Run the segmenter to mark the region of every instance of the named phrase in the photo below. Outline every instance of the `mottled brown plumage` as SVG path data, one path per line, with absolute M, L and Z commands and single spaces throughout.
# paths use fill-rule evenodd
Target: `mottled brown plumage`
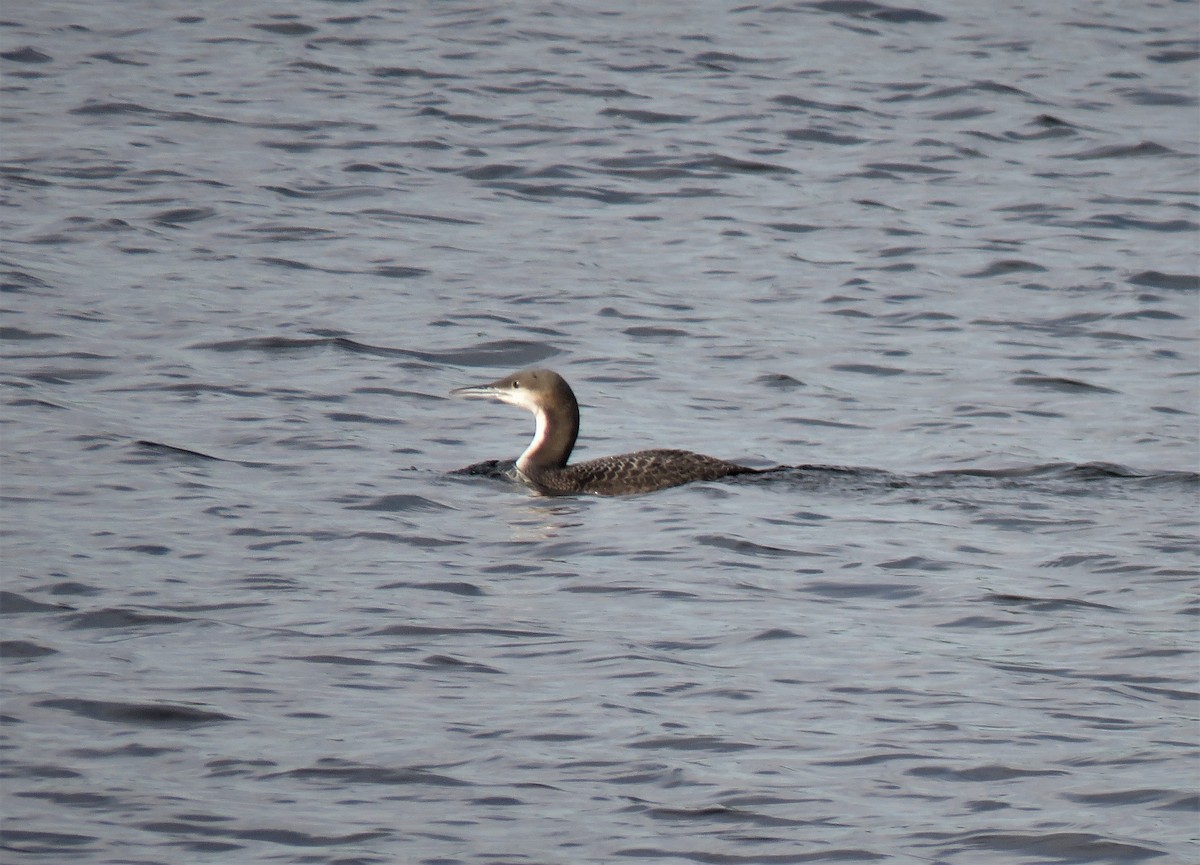
M 518 478 L 539 493 L 546 495 L 572 494 L 621 495 L 649 492 L 700 480 L 710 480 L 759 471 L 715 458 L 683 450 L 657 449 L 595 459 L 572 465 L 567 462 L 577 437 L 579 425 L 578 403 L 570 386 L 554 371 L 538 369 L 519 372 L 490 384 L 456 389 L 453 394 L 471 398 L 492 398 L 525 408 L 536 416 L 535 438 L 516 462 L 515 471 Z
M 525 473 L 532 486 L 545 494 L 589 493 L 599 495 L 620 495 L 649 492 L 700 480 L 713 480 L 732 475 L 752 473 L 756 470 L 708 456 L 683 450 L 656 449 L 599 458 L 559 468 Z

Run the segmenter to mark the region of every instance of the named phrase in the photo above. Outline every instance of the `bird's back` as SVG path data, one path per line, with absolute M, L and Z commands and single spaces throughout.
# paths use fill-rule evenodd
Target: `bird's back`
M 548 494 L 586 493 L 600 495 L 621 495 L 649 492 L 700 480 L 712 480 L 733 475 L 753 473 L 758 471 L 709 456 L 683 450 L 656 449 L 599 458 L 559 468 L 541 470 L 528 479 L 541 492 Z

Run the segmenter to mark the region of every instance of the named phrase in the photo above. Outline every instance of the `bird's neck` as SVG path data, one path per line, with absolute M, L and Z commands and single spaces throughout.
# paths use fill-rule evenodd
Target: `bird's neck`
M 539 407 L 535 412 L 535 430 L 533 440 L 517 461 L 517 468 L 527 476 L 549 469 L 560 469 L 566 466 L 578 434 L 579 414 L 577 403 L 573 399 L 566 402 Z

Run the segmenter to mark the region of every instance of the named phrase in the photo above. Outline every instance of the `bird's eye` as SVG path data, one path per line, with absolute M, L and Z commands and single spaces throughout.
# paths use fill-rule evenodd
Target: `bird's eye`
M 512 386 L 513 389 L 516 389 L 520 387 L 520 385 L 518 381 L 513 381 Z

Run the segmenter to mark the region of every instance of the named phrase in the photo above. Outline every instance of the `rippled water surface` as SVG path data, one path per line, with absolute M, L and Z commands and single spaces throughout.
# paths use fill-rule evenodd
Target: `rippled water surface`
M 44 0 L 0 13 L 3 210 L 3 861 L 104 863 L 1112 863 L 1197 860 L 1197 772 L 1197 4 L 1188 2 L 674 3 L 91 3 Z M 448 400 L 446 391 L 535 364 L 563 372 L 584 403 L 580 457 L 658 446 L 684 447 L 781 471 L 624 499 L 546 498 L 454 468 L 520 453 L 533 424 L 513 407 Z

